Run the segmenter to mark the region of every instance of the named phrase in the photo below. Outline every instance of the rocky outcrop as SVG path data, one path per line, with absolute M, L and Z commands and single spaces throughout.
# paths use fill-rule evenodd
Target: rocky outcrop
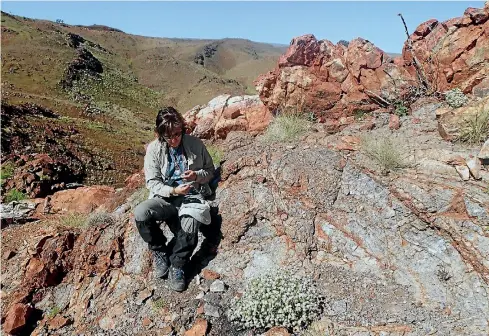
M 36 105 L 28 104 L 17 106 L 2 104 L 2 165 L 9 165 L 13 168 L 12 174 L 2 186 L 3 194 L 12 189 L 25 193 L 29 198 L 44 197 L 64 188 L 71 183 L 81 182 L 85 175 L 86 163 L 95 163 L 91 154 L 77 144 L 77 140 L 80 136 L 78 130 L 72 126 L 57 123 L 59 116 L 50 110 Z
M 71 188 L 73 184 L 78 185 L 83 182 L 97 184 L 107 180 L 107 176 L 113 171 L 113 162 L 101 151 L 81 145 L 86 141 L 76 127 L 64 121 L 54 112 L 44 107 L 32 104 L 25 104 L 17 106 L 2 103 L 1 124 L 2 137 L 1 141 L 2 151 L 2 166 L 11 166 L 14 174 L 9 178 L 3 177 L 6 181 L 2 187 L 2 195 L 14 188 L 30 197 L 44 197 L 62 189 Z
M 443 22 L 433 19 L 419 25 L 410 37 L 413 43 L 414 54 L 420 63 L 428 80 L 435 89 L 441 92 L 457 87 L 465 93 L 477 93 L 489 88 L 489 83 L 482 81 L 489 76 L 489 68 L 488 64 L 489 58 L 489 7 L 479 9 L 475 8 L 467 8 L 462 17 L 454 18 Z M 402 54 L 404 65 L 411 75 L 415 76 L 415 70 L 412 64 L 412 55 L 405 43 Z
M 219 47 L 222 43 L 223 42 L 219 41 L 217 42 L 213 42 L 208 44 L 201 48 L 201 50 L 197 52 L 195 56 L 194 57 L 194 63 L 204 66 L 207 60 L 211 58 L 216 54 Z
M 65 89 L 69 89 L 73 86 L 73 82 L 81 79 L 84 75 L 96 77 L 100 75 L 103 71 L 103 67 L 101 62 L 87 49 L 82 47 L 75 50 L 77 54 L 73 60 L 68 66 L 66 70 L 63 78 L 60 82 L 61 87 Z
M 268 125 L 272 117 L 271 113 L 267 109 L 260 100 L 258 96 L 238 96 L 222 95 L 213 99 L 206 106 L 197 106 L 183 115 L 188 126 L 194 135 L 206 139 L 224 139 L 230 131 L 246 131 L 252 134 L 256 134 L 264 130 Z
M 90 214 L 108 202 L 112 198 L 116 195 L 114 188 L 107 186 L 91 186 L 89 187 L 82 187 L 70 190 L 65 190 L 55 193 L 50 199 L 48 204 L 49 212 L 54 213 L 62 212 Z
M 56 160 L 45 154 L 37 154 L 30 156 L 25 155 L 15 162 L 15 168 L 13 177 L 9 178 L 5 185 L 1 186 L 5 190 L 10 190 L 14 189 L 25 194 L 29 198 L 45 197 L 59 190 L 65 189 L 70 183 L 74 183 L 81 180 L 82 175 L 77 176 L 65 161 Z
M 263 103 L 272 111 L 282 112 L 289 110 L 301 113 L 315 113 L 319 120 L 327 122 L 342 120 L 359 112 L 369 112 L 375 110 L 383 99 L 394 101 L 415 94 L 411 87 L 419 86 L 416 71 L 413 65 L 413 56 L 409 50 L 406 41 L 401 58 L 393 59 L 370 42 L 359 37 L 348 44 L 340 43 L 336 45 L 327 40 L 318 40 L 312 35 L 305 35 L 293 39 L 286 53 L 282 55 L 275 70 L 259 77 L 256 81 L 256 86 Z M 484 96 L 489 88 L 488 76 L 489 44 L 489 11 L 486 7 L 482 9 L 468 8 L 462 17 L 441 22 L 430 20 L 418 26 L 410 37 L 415 55 L 421 65 L 423 74 L 430 84 L 430 90 L 442 92 L 455 87 L 461 88 L 464 92 Z
M 346 46 L 342 44 L 335 45 L 327 40 L 318 40 L 312 35 L 305 35 L 293 39 L 287 52 L 281 57 L 275 70 L 258 78 L 256 84 L 260 97 L 266 106 L 272 111 L 282 112 L 291 109 L 295 112 L 304 113 L 314 112 L 320 121 L 344 119 L 355 114 L 373 111 L 379 107 L 371 98 L 372 93 L 386 97 L 397 95 L 409 84 L 410 75 L 403 68 L 397 65 L 381 50 L 368 41 L 360 38 L 352 41 Z
M 330 319 L 329 328 L 348 336 L 360 332 L 366 335 L 403 335 L 449 334 L 456 329 L 458 335 L 488 334 L 489 291 L 489 238 L 487 234 L 489 211 L 489 196 L 486 192 L 489 175 L 486 165 L 480 167 L 479 180 L 462 181 L 454 166 L 464 161 L 469 164 L 480 149 L 450 143 L 438 138 L 436 112 L 441 104 L 432 103 L 415 109 L 412 116 L 401 117 L 402 127 L 393 134 L 389 127 L 389 118 L 373 120 L 378 126 L 369 132 L 378 139 L 396 136 L 402 144 L 403 155 L 413 161 L 401 171 L 384 176 L 363 151 L 362 129 L 351 126 L 332 136 L 318 128 L 297 143 L 268 145 L 244 132 L 231 132 L 224 143 L 227 153 L 215 202 L 218 206 L 222 237 L 217 255 L 203 258 L 199 250 L 186 273 L 191 281 L 183 295 L 171 292 L 163 281 L 154 281 L 151 277 L 150 256 L 131 219 L 131 209 L 142 199 L 141 191 L 108 193 L 105 209 L 111 212 L 116 221 L 93 223 L 85 229 L 48 231 L 29 240 L 29 247 L 4 256 L 3 270 L 6 311 L 14 311 L 19 304 L 31 307 L 38 312 L 34 335 L 48 335 L 58 331 L 67 334 L 109 333 L 118 334 L 150 334 L 159 330 L 190 335 L 207 331 L 212 335 L 230 335 L 236 332 L 223 313 L 249 280 L 272 271 L 290 270 L 296 274 L 313 276 L 325 298 L 324 318 Z M 81 203 L 88 190 L 81 188 L 69 203 Z M 131 191 L 142 181 L 138 173 L 127 180 Z M 351 144 L 349 148 L 333 145 L 343 141 Z M 119 195 L 127 195 L 117 204 L 112 201 Z M 48 313 L 57 306 L 56 319 Z M 219 284 L 225 292 L 214 292 Z

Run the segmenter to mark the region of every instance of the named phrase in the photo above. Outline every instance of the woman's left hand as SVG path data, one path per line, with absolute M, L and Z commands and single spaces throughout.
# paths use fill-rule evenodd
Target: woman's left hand
M 188 181 L 195 181 L 197 177 L 197 174 L 192 170 L 187 170 L 182 174 L 182 178 L 183 178 Z

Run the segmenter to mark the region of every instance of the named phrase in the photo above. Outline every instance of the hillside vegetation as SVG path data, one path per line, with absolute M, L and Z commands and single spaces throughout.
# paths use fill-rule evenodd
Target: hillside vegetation
M 132 35 L 103 26 L 75 26 L 16 16 L 2 12 L 2 98 L 4 104 L 17 105 L 33 103 L 49 109 L 62 116 L 55 123 L 76 128 L 82 137 L 81 143 L 86 147 L 103 153 L 114 161 L 118 177 L 104 178 L 105 183 L 112 180 L 116 182 L 141 167 L 143 152 L 142 145 L 152 138 L 152 126 L 156 109 L 162 105 L 171 104 L 183 112 L 199 104 L 204 104 L 217 95 L 224 93 L 236 95 L 255 92 L 251 82 L 263 71 L 271 70 L 285 48 L 240 39 L 205 40 L 154 38 Z

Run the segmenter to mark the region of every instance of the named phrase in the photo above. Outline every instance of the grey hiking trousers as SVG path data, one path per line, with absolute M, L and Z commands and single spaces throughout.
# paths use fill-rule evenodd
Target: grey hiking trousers
M 177 268 L 182 268 L 190 258 L 198 242 L 198 230 L 201 223 L 192 217 L 186 216 L 179 218 L 178 214 L 178 210 L 185 196 L 163 198 L 157 197 L 146 200 L 135 207 L 134 214 L 137 228 L 141 236 L 151 250 L 156 250 L 165 252 L 168 256 L 172 265 Z M 166 238 L 159 226 L 163 220 L 175 236 L 172 241 L 166 244 Z

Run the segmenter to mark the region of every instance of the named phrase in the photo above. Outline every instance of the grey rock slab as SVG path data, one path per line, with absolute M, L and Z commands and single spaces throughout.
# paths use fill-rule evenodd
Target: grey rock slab
M 226 290 L 226 286 L 224 282 L 221 280 L 215 280 L 210 286 L 210 291 L 213 292 L 223 292 Z
M 455 167 L 455 168 L 457 172 L 462 179 L 464 181 L 468 181 L 470 178 L 470 172 L 468 167 L 467 166 L 463 166 L 460 165 L 456 166 Z
M 218 293 L 212 292 L 210 292 L 206 294 L 205 295 L 203 298 L 205 302 L 215 305 L 219 305 L 221 301 L 221 297 Z
M 22 201 L 13 201 L 7 204 L 0 204 L 0 209 L 2 221 L 5 220 L 19 220 L 27 217 L 34 212 L 36 207 L 36 203 L 28 200 L 24 200 Z
M 480 174 L 482 165 L 481 164 L 481 160 L 478 158 L 473 157 L 466 160 L 466 164 L 470 172 L 474 179 L 478 180 L 481 179 L 481 175 Z
M 204 306 L 204 313 L 207 317 L 208 316 L 219 318 L 221 316 L 220 312 L 220 308 L 217 306 L 213 305 L 209 303 L 205 303 Z

